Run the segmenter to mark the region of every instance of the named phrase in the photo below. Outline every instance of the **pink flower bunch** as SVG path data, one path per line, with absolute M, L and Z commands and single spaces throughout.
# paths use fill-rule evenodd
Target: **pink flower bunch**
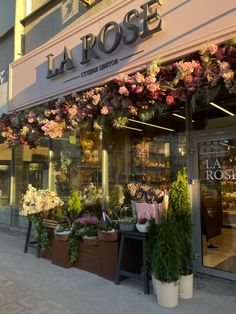
M 57 138 L 57 137 L 61 138 L 63 134 L 64 124 L 63 122 L 58 122 L 51 120 L 46 120 L 43 126 L 42 125 L 42 130 L 43 130 L 45 135 L 47 135 L 51 138 Z
M 83 216 L 79 218 L 74 221 L 74 224 L 79 225 L 97 225 L 99 221 L 97 217 L 95 216 L 90 215 L 88 214 L 84 214 Z

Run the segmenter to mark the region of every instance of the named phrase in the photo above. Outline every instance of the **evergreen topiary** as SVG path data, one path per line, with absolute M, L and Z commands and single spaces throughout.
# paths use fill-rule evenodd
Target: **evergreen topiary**
M 162 282 L 167 283 L 171 283 L 177 281 L 179 277 L 180 267 L 180 244 L 176 235 L 177 231 L 176 225 L 174 220 L 170 215 L 166 215 L 168 216 L 162 218 L 161 222 L 157 226 L 157 233 L 156 242 L 153 249 L 151 263 L 151 269 L 153 274 L 156 279 Z
M 172 185 L 169 201 L 169 211 L 172 218 L 176 221 L 177 233 L 178 240 L 180 243 L 181 255 L 180 253 L 181 265 L 180 275 L 187 275 L 192 274 L 193 270 L 193 231 L 192 218 L 189 198 L 187 178 L 187 174 L 186 169 L 181 170 L 183 171 L 178 171 L 176 181 Z

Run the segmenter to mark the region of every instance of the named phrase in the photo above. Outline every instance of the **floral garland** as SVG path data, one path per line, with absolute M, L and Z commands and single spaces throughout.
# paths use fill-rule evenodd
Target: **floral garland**
M 137 73 L 133 75 L 121 74 L 116 79 L 104 86 L 93 88 L 87 91 L 60 98 L 35 108 L 9 114 L 3 114 L 0 120 L 1 135 L 5 140 L 6 145 L 11 148 L 20 144 L 28 145 L 32 148 L 37 147 L 44 136 L 55 138 L 61 137 L 64 132 L 77 129 L 93 123 L 95 127 L 102 124 L 105 120 L 110 120 L 115 127 L 121 127 L 128 123 L 128 118 L 137 118 L 144 121 L 151 119 L 157 113 L 166 110 L 173 105 L 177 106 L 187 102 L 195 107 L 199 100 L 207 104 L 215 98 L 222 86 L 230 93 L 236 93 L 236 39 L 231 39 L 225 43 L 218 46 L 214 44 L 205 45 L 200 51 L 183 60 L 162 66 L 156 58 L 144 73 Z

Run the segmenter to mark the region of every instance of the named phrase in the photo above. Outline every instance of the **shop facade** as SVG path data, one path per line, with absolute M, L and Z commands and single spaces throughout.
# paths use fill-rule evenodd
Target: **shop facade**
M 12 150 L 6 149 L 2 142 L 0 149 L 4 152 L 1 156 L 1 207 L 11 206 L 10 222 L 14 227 L 24 223 L 19 215 L 20 199 L 28 184 L 56 191 L 65 200 L 71 192 L 85 189 L 91 182 L 98 188 L 102 188 L 102 208 L 105 209 L 122 203 L 124 199 L 124 186 L 129 182 L 140 181 L 169 190 L 178 170 L 187 168 L 192 207 L 195 236 L 194 238 L 195 270 L 229 279 L 236 280 L 236 147 L 235 125 L 236 103 L 235 91 L 230 94 L 226 89 L 216 90 L 217 96 L 205 106 L 186 102 L 181 105 L 161 109 L 152 116 L 141 119 L 130 117 L 128 123 L 119 125 L 117 129 L 106 123 L 104 128 L 97 124 L 62 134 L 60 129 L 47 130 L 47 135 L 36 149 L 32 150 L 26 145 L 18 145 Z M 165 1 L 135 1 L 118 1 L 86 22 L 58 36 L 11 64 L 10 69 L 9 109 L 12 113 L 40 107 L 61 97 L 89 90 L 108 84 L 122 73 L 131 74 L 144 71 L 158 55 L 162 63 L 169 64 L 175 60 L 182 60 L 200 49 L 208 42 L 219 45 L 236 36 L 235 15 L 235 8 L 232 0 L 217 4 L 212 0 L 205 6 L 203 1 Z M 103 114 L 110 109 L 108 105 L 103 107 Z M 32 136 L 31 147 L 36 141 L 36 137 Z M 98 94 L 92 94 L 94 102 Z M 60 106 L 61 99 L 56 105 Z

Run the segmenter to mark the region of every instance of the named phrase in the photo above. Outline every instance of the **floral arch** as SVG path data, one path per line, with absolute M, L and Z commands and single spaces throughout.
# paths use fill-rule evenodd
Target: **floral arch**
M 186 57 L 181 60 L 164 65 L 160 64 L 158 59 L 154 60 L 143 74 L 138 72 L 132 75 L 122 74 L 112 81 L 103 86 L 93 88 L 87 91 L 69 95 L 33 108 L 9 114 L 3 114 L 0 119 L 0 126 L 1 134 L 6 144 L 10 148 L 20 145 L 29 145 L 31 149 L 37 147 L 44 136 L 55 138 L 61 137 L 64 132 L 79 129 L 87 125 L 101 126 L 106 120 L 118 128 L 128 123 L 129 118 L 146 121 L 152 118 L 157 114 L 166 110 L 171 106 L 180 106 L 187 102 L 194 107 L 200 102 L 206 105 L 215 98 L 222 86 L 231 94 L 236 94 L 236 39 L 234 38 L 220 45 L 210 44 L 204 46 L 200 51 Z

